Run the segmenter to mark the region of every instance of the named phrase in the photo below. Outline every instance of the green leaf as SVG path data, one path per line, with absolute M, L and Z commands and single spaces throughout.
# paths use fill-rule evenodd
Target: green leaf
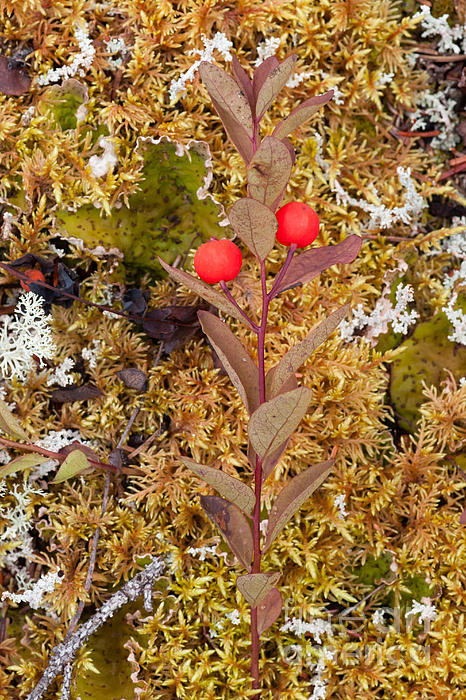
M 7 405 L 1 398 L 0 401 L 0 430 L 15 437 L 15 438 L 28 440 L 28 436 L 24 431 L 15 416 L 12 414 Z
M 221 293 L 217 291 L 210 285 L 182 270 L 173 267 L 166 263 L 159 257 L 160 265 L 168 272 L 171 278 L 195 292 L 199 296 L 215 306 L 224 312 L 243 322 L 244 324 L 245 320 L 237 308 Z
M 292 54 L 272 70 L 261 86 L 257 81 L 253 88 L 255 89 L 256 105 L 256 119 L 260 120 L 268 107 L 278 94 L 292 74 L 297 57 L 296 54 Z
M 277 588 L 272 588 L 272 589 L 257 607 L 257 628 L 259 636 L 265 631 L 277 620 L 281 613 L 283 606 L 283 602 L 281 594 Z
M 250 196 L 275 211 L 282 198 L 287 186 L 292 170 L 292 159 L 287 146 L 284 142 L 268 135 L 263 141 L 253 157 L 248 167 L 248 183 Z
M 274 296 L 282 292 L 309 281 L 313 279 L 324 270 L 333 265 L 340 263 L 344 264 L 352 262 L 358 254 L 362 244 L 362 240 L 360 236 L 356 235 L 351 235 L 339 244 L 309 249 L 299 255 L 292 258 L 291 262 Z
M 218 496 L 201 496 L 200 501 L 202 507 L 211 521 L 218 527 L 227 543 L 232 551 L 245 568 L 249 571 L 253 556 L 253 539 L 251 529 L 245 516 L 237 506 Z
M 241 343 L 226 324 L 214 315 L 206 311 L 199 311 L 198 316 L 203 330 L 213 346 L 224 368 L 238 392 L 248 412 L 252 413 L 259 406 L 259 377 L 258 368 L 254 361 L 246 351 Z
M 50 458 L 36 453 L 29 453 L 21 456 L 0 467 L 0 479 L 11 474 L 42 463 L 49 461 Z
M 275 245 L 275 235 L 278 227 L 278 223 L 275 215 L 268 207 L 252 198 L 246 197 L 236 201 L 229 211 L 228 218 L 235 232 L 259 260 L 264 260 Z
M 255 495 L 251 488 L 246 484 L 238 479 L 233 477 L 218 469 L 199 464 L 188 458 L 184 457 L 179 457 L 185 466 L 213 487 L 224 497 L 236 505 L 245 514 L 250 515 L 254 509 L 255 501 Z
M 346 304 L 331 314 L 318 325 L 301 341 L 289 349 L 277 365 L 270 369 L 267 375 L 271 375 L 270 390 L 270 395 L 275 396 L 283 385 L 288 379 L 290 375 L 293 375 L 315 350 L 326 340 L 339 324 L 346 315 L 350 307 L 350 304 Z
M 254 128 L 250 104 L 244 91 L 227 73 L 209 62 L 203 61 L 198 68 L 202 79 L 205 84 L 211 98 L 214 107 L 220 117 L 228 135 L 245 162 L 249 162 L 253 154 L 253 144 L 252 140 Z
M 68 454 L 68 455 L 61 465 L 52 483 L 60 483 L 81 473 L 87 469 L 92 468 L 85 454 L 80 450 L 74 450 Z
M 280 122 L 274 130 L 272 136 L 278 139 L 282 139 L 311 118 L 319 109 L 323 105 L 332 99 L 334 92 L 335 91 L 331 90 L 326 93 L 312 97 L 306 100 L 293 110 L 284 120 Z
M 261 603 L 281 577 L 280 572 L 269 572 L 267 573 L 258 573 L 248 574 L 237 577 L 236 581 L 238 588 L 246 600 L 250 603 L 253 608 L 257 607 Z
M 273 505 L 269 514 L 267 534 L 264 546 L 262 551 L 265 552 L 283 528 L 301 506 L 326 478 L 330 472 L 335 460 L 331 459 L 324 462 L 316 464 L 290 480 L 282 490 Z
M 257 410 L 253 413 L 249 421 L 248 430 L 249 438 L 254 449 L 261 459 L 272 453 L 290 437 L 307 411 L 311 397 L 311 391 L 304 386 L 297 389 L 277 396 L 259 406 Z

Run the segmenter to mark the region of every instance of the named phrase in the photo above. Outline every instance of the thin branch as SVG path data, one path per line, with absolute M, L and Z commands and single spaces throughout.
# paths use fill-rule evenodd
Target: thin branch
M 153 587 L 155 580 L 159 578 L 166 565 L 160 559 L 156 558 L 148 565 L 132 579 L 122 586 L 120 590 L 111 596 L 89 620 L 81 625 L 77 631 L 66 641 L 61 643 L 54 647 L 47 667 L 38 683 L 25 700 L 39 700 L 57 676 L 62 675 L 67 667 L 82 647 L 97 630 L 124 605 L 144 595 L 145 590 Z

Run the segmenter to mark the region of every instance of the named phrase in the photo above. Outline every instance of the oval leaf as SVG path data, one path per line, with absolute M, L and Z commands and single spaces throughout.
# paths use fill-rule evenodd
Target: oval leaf
M 219 116 L 229 137 L 247 164 L 253 155 L 253 145 L 252 140 L 254 128 L 250 104 L 244 91 L 227 73 L 209 62 L 203 61 L 200 65 L 199 69 L 201 77 L 210 95 L 213 105 Z
M 218 496 L 200 496 L 201 505 L 209 518 L 219 529 L 230 548 L 244 567 L 249 571 L 250 569 L 253 556 L 253 539 L 251 529 L 245 516 L 237 506 Z
M 243 482 L 217 469 L 199 464 L 188 458 L 184 457 L 180 457 L 180 459 L 186 467 L 216 489 L 219 493 L 237 506 L 244 513 L 250 515 L 254 509 L 255 501 L 255 495 L 251 488 Z
M 249 438 L 254 449 L 261 459 L 272 453 L 290 437 L 307 411 L 311 396 L 311 391 L 305 387 L 299 387 L 298 389 L 284 393 L 262 404 L 251 416 L 248 427 Z
M 5 401 L 0 398 L 0 430 L 19 439 L 29 439 L 16 418 L 9 409 Z
M 259 377 L 258 368 L 241 343 L 224 322 L 214 315 L 206 311 L 199 311 L 198 316 L 203 330 L 213 346 L 224 368 L 238 392 L 247 410 L 250 414 L 259 406 Z
M 87 469 L 92 468 L 85 454 L 80 450 L 74 450 L 68 454 L 68 455 L 61 465 L 52 483 L 60 483 L 81 473 Z
M 232 207 L 228 215 L 229 220 L 235 232 L 259 260 L 264 260 L 275 245 L 275 237 L 278 226 L 278 224 L 275 214 L 266 206 L 260 202 L 248 197 L 238 200 Z
M 299 368 L 317 348 L 326 340 L 339 324 L 346 315 L 350 307 L 350 304 L 346 304 L 331 314 L 318 325 L 300 342 L 290 348 L 277 365 L 269 370 L 268 375 L 271 375 L 270 388 L 270 395 L 275 396 L 291 375 L 294 375 Z
M 333 265 L 339 263 L 347 264 L 353 261 L 359 252 L 363 240 L 357 235 L 351 235 L 339 244 L 310 249 L 293 258 L 274 295 L 282 292 L 309 281 L 313 279 L 324 270 Z
M 5 464 L 0 467 L 0 479 L 18 471 L 21 471 L 29 467 L 36 466 L 50 460 L 50 457 L 45 456 L 35 453 L 28 453 L 30 454 L 23 455 Z
M 252 85 L 251 81 L 247 73 L 240 63 L 236 55 L 232 53 L 232 68 L 235 80 L 238 85 L 243 91 L 247 98 L 252 112 L 254 105 L 254 101 Z
M 331 459 L 324 462 L 316 464 L 306 470 L 302 473 L 292 478 L 282 490 L 274 503 L 269 514 L 267 533 L 266 540 L 262 552 L 266 551 L 279 533 L 301 506 L 308 498 L 320 485 L 327 477 L 334 463 L 335 459 Z
M 272 134 L 275 138 L 282 139 L 311 118 L 319 109 L 319 108 L 332 99 L 334 92 L 335 91 L 331 90 L 326 93 L 312 97 L 306 100 L 297 107 L 282 121 L 277 125 Z
M 258 606 L 257 609 L 257 628 L 259 636 L 265 631 L 277 620 L 281 613 L 283 606 L 283 602 L 281 594 L 276 587 L 272 589 Z
M 197 278 L 184 271 L 173 267 L 166 263 L 159 257 L 158 259 L 161 265 L 173 279 L 187 287 L 193 291 L 199 296 L 215 306 L 224 312 L 243 322 L 246 321 L 239 311 L 222 293 L 218 292 L 209 285 Z
M 248 167 L 248 177 L 249 193 L 254 199 L 259 201 L 275 211 L 282 198 L 288 183 L 292 169 L 292 159 L 287 144 L 269 135 L 263 141 L 253 157 Z
M 284 86 L 292 74 L 297 57 L 296 54 L 292 54 L 272 70 L 258 90 L 259 82 L 254 85 L 256 100 L 256 119 L 260 120 L 270 104 Z
M 236 581 L 239 590 L 253 608 L 257 607 L 264 599 L 281 577 L 281 574 L 277 572 L 270 572 L 268 573 L 256 573 L 239 576 Z

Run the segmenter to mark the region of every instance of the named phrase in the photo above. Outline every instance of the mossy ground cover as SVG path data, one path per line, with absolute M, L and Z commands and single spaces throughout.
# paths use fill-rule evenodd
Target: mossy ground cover
M 150 310 L 200 303 L 191 292 L 161 277 L 152 250 L 190 270 L 196 244 L 212 234 L 213 222 L 245 192 L 245 171 L 196 73 L 180 94 L 170 101 L 170 84 L 187 71 L 208 39 L 223 31 L 244 67 L 254 66 L 262 42 L 275 38 L 278 59 L 297 53 L 297 73 L 307 72 L 306 80 L 284 89 L 264 120 L 269 129 L 304 98 L 338 87 L 337 97 L 291 137 L 298 156 L 285 198 L 307 201 L 318 211 L 322 224 L 316 245 L 335 245 L 355 232 L 363 237 L 362 251 L 352 265 L 337 266 L 273 301 L 266 354 L 270 367 L 333 309 L 347 302 L 370 313 L 388 283 L 393 298 L 397 278 L 412 285 L 418 319 L 405 336 L 388 331 L 374 344 L 358 337 L 347 343 L 336 331 L 303 367 L 299 382 L 313 390 L 310 408 L 264 491 L 269 506 L 287 479 L 339 448 L 333 473 L 285 528 L 265 558 L 265 570 L 279 568 L 286 613 L 264 634 L 261 652 L 263 698 L 317 699 L 319 648 L 330 652 L 319 677 L 328 698 L 462 698 L 464 690 L 465 539 L 460 519 L 465 500 L 466 398 L 464 346 L 447 338 L 445 273 L 457 268 L 457 260 L 438 243 L 462 229 L 432 215 L 428 205 L 437 196 L 464 207 L 459 179 L 442 179 L 449 158 L 416 138 L 399 136 L 416 105 L 416 95 L 429 86 L 427 72 L 407 59 L 420 37 L 413 14 L 419 4 L 352 0 L 237 2 L 65 2 L 45 4 L 33 0 L 5 1 L 2 7 L 2 53 L 9 56 L 26 46 L 32 86 L 20 96 L 0 95 L 2 228 L 1 261 L 9 263 L 30 252 L 75 271 L 83 298 L 121 310 L 144 291 Z M 101 515 L 105 475 L 98 471 L 54 485 L 52 472 L 30 484 L 30 471 L 6 477 L 0 523 L 6 533 L 20 492 L 30 491 L 24 510 L 32 547 L 26 564 L 29 578 L 59 568 L 63 577 L 39 611 L 4 600 L 0 630 L 0 699 L 26 698 L 43 674 L 52 648 L 63 640 L 80 599 L 87 600 L 83 621 L 143 566 L 148 554 L 167 557 L 167 571 L 149 615 L 141 603 L 125 607 L 82 648 L 73 666 L 77 682 L 72 697 L 81 699 L 246 698 L 249 693 L 249 608 L 234 584 L 233 560 L 200 507 L 199 498 L 208 488 L 181 464 L 180 454 L 248 481 L 246 415 L 240 400 L 200 333 L 169 352 L 137 323 L 75 302 L 51 305 L 51 323 L 57 351 L 48 369 L 34 368 L 25 380 L 3 376 L 5 396 L 32 443 L 62 429 L 78 431 L 103 462 L 118 444 L 134 410 L 139 410 L 122 447 L 127 454 L 155 436 L 126 467 L 138 468 L 111 480 L 108 507 Z M 336 182 L 353 198 L 391 210 L 403 204 L 406 193 L 396 169 L 406 169 L 426 206 L 408 220 L 397 219 L 389 229 L 368 225 L 368 211 L 336 196 Z M 90 66 L 74 77 L 82 87 L 59 97 L 37 77 L 69 63 L 82 51 L 74 31 L 84 26 L 96 52 Z M 87 400 L 59 402 L 47 377 L 66 358 L 74 358 L 73 383 L 93 385 L 100 392 Z M 253 314 L 261 297 L 256 262 L 246 255 L 242 270 L 230 286 L 234 298 Z M 287 617 L 330 622 L 321 642 L 280 629 Z M 18 279 L 2 270 L 0 278 L 1 313 L 11 314 L 20 289 Z M 93 173 L 91 158 L 102 156 L 101 137 L 112 141 L 118 163 L 101 178 Z M 429 624 L 405 613 L 420 600 L 429 598 L 438 615 Z M 160 168 L 144 159 L 141 143 L 181 144 L 160 154 Z M 147 391 L 130 388 L 117 372 L 136 367 L 147 376 Z M 21 591 L 13 568 L 0 558 L 2 590 Z M 101 530 L 90 594 L 85 585 L 95 527 Z M 254 336 L 235 319 L 230 326 L 254 355 Z M 107 42 L 122 36 L 127 52 L 118 66 Z M 271 254 L 270 277 L 282 266 L 287 251 L 278 245 Z M 192 140 L 208 143 L 207 148 L 181 166 Z M 0 538 L 0 557 L 17 550 L 16 540 Z M 61 698 L 59 677 L 43 697 Z M 343 517 L 334 500 L 343 495 L 347 513 Z M 214 51 L 216 63 L 229 72 L 229 63 Z M 462 21 L 450 4 L 451 23 Z M 211 546 L 203 558 L 194 550 Z

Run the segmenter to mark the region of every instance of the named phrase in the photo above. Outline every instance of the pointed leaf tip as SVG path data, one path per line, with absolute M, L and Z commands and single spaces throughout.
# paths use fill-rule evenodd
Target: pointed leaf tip
M 52 483 L 59 483 L 80 474 L 91 467 L 85 453 L 78 449 L 71 451 L 61 465 Z
M 330 472 L 335 461 L 331 459 L 324 462 L 316 464 L 291 479 L 282 490 L 274 502 L 269 515 L 267 533 L 263 551 L 264 552 L 268 549 L 277 536 L 301 506 L 326 478 Z
M 276 583 L 277 583 L 281 576 L 280 572 L 269 572 L 267 573 L 260 573 L 243 575 L 238 577 L 236 581 L 238 588 L 242 594 L 251 605 L 253 607 L 257 607 L 264 599 Z
M 281 594 L 277 588 L 273 588 L 259 604 L 257 607 L 257 628 L 259 636 L 270 627 L 279 617 L 283 608 L 283 600 Z
M 244 513 L 249 515 L 252 513 L 255 503 L 255 496 L 253 491 L 248 485 L 236 478 L 218 469 L 199 464 L 186 457 L 179 457 L 184 465 L 214 488 L 224 497 L 236 505 Z
M 259 260 L 264 260 L 275 245 L 275 237 L 278 226 L 278 223 L 275 215 L 269 207 L 250 197 L 238 199 L 231 208 L 228 214 L 229 221 L 235 232 Z
M 307 411 L 311 398 L 311 391 L 305 387 L 299 387 L 298 389 L 281 394 L 262 404 L 252 415 L 249 421 L 248 430 L 249 438 L 252 446 L 262 460 L 271 454 L 287 440 L 298 426 L 300 421 Z

